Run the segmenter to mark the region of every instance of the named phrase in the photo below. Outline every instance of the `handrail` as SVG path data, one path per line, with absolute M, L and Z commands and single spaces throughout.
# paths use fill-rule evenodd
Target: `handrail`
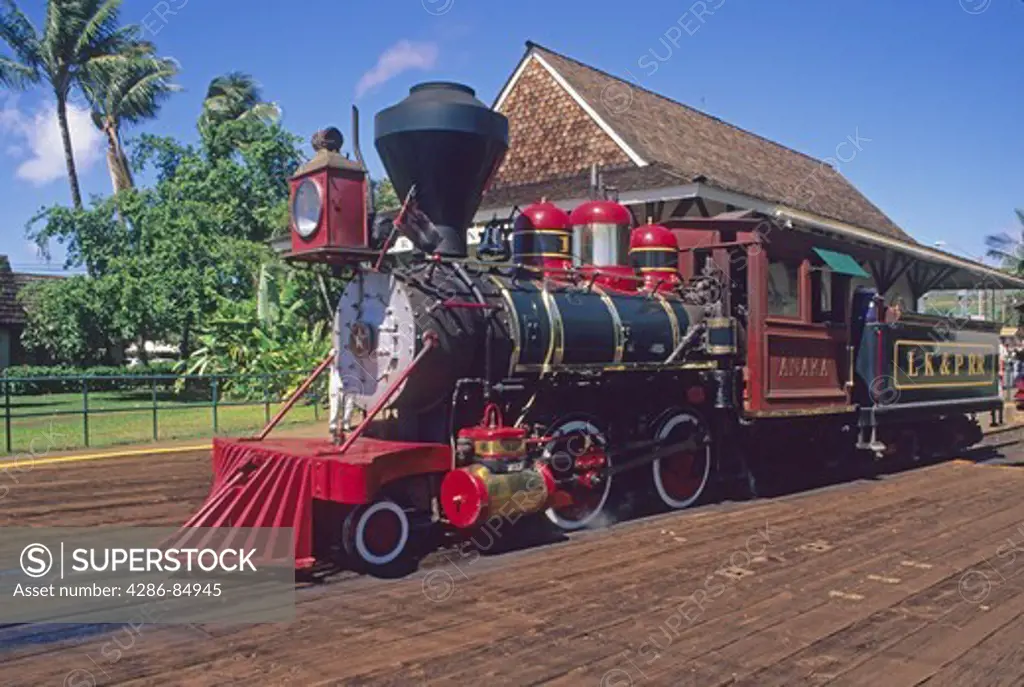
M 333 350 L 304 381 L 279 411 L 272 420 L 268 422 L 260 433 L 253 438 L 257 441 L 262 441 L 276 426 L 306 392 L 313 383 L 335 359 L 335 353 Z

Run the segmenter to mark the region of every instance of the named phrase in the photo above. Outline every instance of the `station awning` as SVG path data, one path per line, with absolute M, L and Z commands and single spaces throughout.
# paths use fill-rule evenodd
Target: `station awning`
M 775 206 L 772 213 L 776 217 L 839 236 L 856 243 L 863 243 L 882 248 L 885 252 L 881 259 L 873 261 L 870 266 L 878 286 L 884 292 L 902 276 L 906 274 L 916 299 L 929 291 L 958 289 L 981 290 L 1024 290 L 1024 279 L 978 261 L 965 258 L 914 242 L 901 240 L 782 206 Z
M 856 277 L 869 278 L 870 275 L 865 271 L 853 257 L 847 254 L 820 248 L 813 248 L 814 252 L 820 257 L 831 270 L 835 273 Z

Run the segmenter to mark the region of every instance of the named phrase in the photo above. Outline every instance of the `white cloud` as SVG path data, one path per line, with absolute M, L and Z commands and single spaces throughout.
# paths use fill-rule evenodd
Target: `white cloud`
M 18 109 L 16 99 L 12 98 L 7 100 L 0 112 L 0 133 L 15 140 L 6 147 L 7 155 L 22 159 L 16 170 L 16 176 L 39 186 L 46 184 L 66 176 L 66 166 L 55 104 L 45 104 L 32 115 Z M 69 104 L 67 111 L 68 123 L 77 170 L 81 173 L 86 171 L 101 159 L 103 151 L 103 135 L 94 126 L 88 111 Z
M 435 66 L 439 53 L 439 49 L 436 43 L 417 43 L 403 40 L 390 47 L 382 53 L 374 67 L 362 75 L 357 85 L 356 92 L 356 97 L 360 97 L 370 90 L 383 84 L 402 73 L 411 69 L 428 70 Z

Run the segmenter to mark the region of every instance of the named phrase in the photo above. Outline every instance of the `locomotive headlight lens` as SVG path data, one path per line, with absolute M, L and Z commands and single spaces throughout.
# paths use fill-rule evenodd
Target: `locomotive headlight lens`
M 297 188 L 293 201 L 292 213 L 295 228 L 301 237 L 308 238 L 315 232 L 320 223 L 323 206 L 323 202 L 319 185 L 310 179 L 305 179 Z

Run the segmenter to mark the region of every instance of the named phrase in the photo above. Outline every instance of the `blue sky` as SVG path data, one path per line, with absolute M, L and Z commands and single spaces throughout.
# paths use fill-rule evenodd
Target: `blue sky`
M 291 0 L 125 0 L 124 21 L 145 23 L 160 51 L 180 60 L 184 91 L 171 99 L 158 120 L 125 133 L 129 136 L 144 131 L 194 140 L 194 124 L 207 83 L 216 75 L 237 69 L 252 74 L 262 83 L 266 97 L 282 106 L 285 126 L 304 137 L 331 123 L 348 132 L 349 105 L 355 101 L 363 112 L 363 141 L 375 174 L 381 169 L 372 148 L 372 113 L 404 97 L 410 85 L 428 79 L 454 79 L 471 85 L 490 104 L 531 40 L 618 75 L 818 158 L 835 157 L 837 146 L 852 135 L 862 140 L 861 150 L 839 169 L 892 219 L 923 243 L 946 242 L 946 248 L 964 255 L 981 255 L 985 234 L 1019 230 L 1012 209 L 1024 206 L 1024 3 L 1019 0 L 931 0 L 927 3 L 872 0 L 705 1 L 499 0 Z M 0 252 L 9 254 L 16 268 L 28 271 L 43 265 L 24 237 L 24 223 L 43 205 L 70 202 L 47 96 L 31 91 L 17 96 L 0 91 Z M 101 142 L 82 114 L 74 128 L 85 195 L 110 192 Z M 18 0 L 32 17 L 42 17 L 44 0 Z

